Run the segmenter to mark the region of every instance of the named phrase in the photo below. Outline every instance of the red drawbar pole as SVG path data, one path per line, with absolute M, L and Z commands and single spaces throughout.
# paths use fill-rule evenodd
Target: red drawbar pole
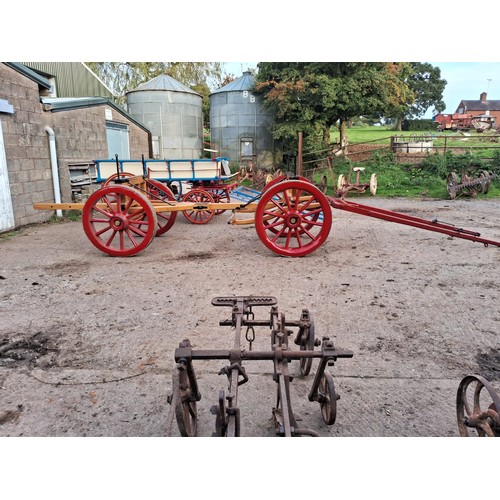
M 327 196 L 329 204 L 334 208 L 384 220 L 436 232 L 442 233 L 453 237 L 460 238 L 482 243 L 486 246 L 491 245 L 500 247 L 500 242 L 486 239 L 480 237 L 480 233 L 456 227 L 456 226 L 434 220 L 431 221 L 409 215 L 359 204 L 352 202 Z

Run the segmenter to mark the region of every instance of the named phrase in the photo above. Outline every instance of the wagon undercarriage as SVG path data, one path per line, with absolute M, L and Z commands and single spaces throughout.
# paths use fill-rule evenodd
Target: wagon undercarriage
M 36 210 L 81 210 L 84 230 L 91 243 L 103 252 L 113 256 L 132 256 L 147 248 L 154 238 L 168 231 L 174 223 L 179 211 L 193 224 L 206 224 L 215 216 L 231 210 L 230 224 L 254 224 L 258 237 L 267 248 L 280 255 L 294 257 L 304 256 L 316 250 L 327 240 L 332 224 L 332 208 L 444 234 L 453 237 L 500 247 L 500 242 L 480 237 L 480 233 L 437 220 L 428 220 L 388 210 L 384 210 L 337 198 L 327 196 L 303 177 L 289 177 L 282 175 L 268 184 L 263 191 L 245 203 L 228 201 L 231 189 L 219 184 L 211 185 L 209 189 L 197 185 L 179 201 L 166 184 L 142 176 L 120 177 L 93 193 L 85 203 L 56 204 L 52 203 L 40 203 L 33 205 Z M 253 218 L 238 219 L 237 214 L 255 213 Z M 216 190 L 219 194 L 218 200 L 213 197 Z

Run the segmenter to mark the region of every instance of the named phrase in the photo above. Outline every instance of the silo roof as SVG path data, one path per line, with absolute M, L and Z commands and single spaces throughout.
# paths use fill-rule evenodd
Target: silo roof
M 254 79 L 250 71 L 242 73 L 244 74 L 241 77 L 218 89 L 212 93 L 228 92 L 235 91 L 253 90 L 255 85 Z
M 141 84 L 137 87 L 127 93 L 138 91 L 151 91 L 151 90 L 179 92 L 190 93 L 197 95 L 201 95 L 196 92 L 181 83 L 170 76 L 165 74 L 161 74 L 147 82 Z

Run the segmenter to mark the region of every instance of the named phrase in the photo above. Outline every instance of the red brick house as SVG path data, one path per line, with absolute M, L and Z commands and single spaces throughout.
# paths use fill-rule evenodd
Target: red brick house
M 487 92 L 482 92 L 480 96 L 479 100 L 462 100 L 459 104 L 456 110 L 456 113 L 465 114 L 469 114 L 473 116 L 488 115 L 496 118 L 495 128 L 500 127 L 500 100 L 487 100 Z

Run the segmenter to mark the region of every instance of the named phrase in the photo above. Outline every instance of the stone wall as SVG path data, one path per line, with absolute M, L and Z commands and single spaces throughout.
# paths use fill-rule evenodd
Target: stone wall
M 45 130 L 46 118 L 41 106 L 38 85 L 34 82 L 6 65 L 0 63 L 0 99 L 5 99 L 14 107 L 14 114 L 0 114 L 3 132 L 7 165 L 15 223 L 16 227 L 31 223 L 42 222 L 52 215 L 53 213 L 34 211 L 31 204 L 38 202 L 54 200 L 51 168 L 47 134 Z
M 111 106 L 101 105 L 71 110 L 52 111 L 44 109 L 40 101 L 38 84 L 27 77 L 4 64 L 0 63 L 0 99 L 6 100 L 14 109 L 14 114 L 0 113 L 4 138 L 8 172 L 15 223 L 15 227 L 44 221 L 52 216 L 54 212 L 38 211 L 32 208 L 33 203 L 54 201 L 54 194 L 49 144 L 49 130 L 54 131 L 60 182 L 61 197 L 63 202 L 71 202 L 71 188 L 68 164 L 91 162 L 96 159 L 107 158 L 106 120 L 111 116 L 112 121 L 129 125 L 130 157 L 140 159 L 142 155 L 149 157 L 149 133 L 128 119 L 127 115 L 121 113 Z

